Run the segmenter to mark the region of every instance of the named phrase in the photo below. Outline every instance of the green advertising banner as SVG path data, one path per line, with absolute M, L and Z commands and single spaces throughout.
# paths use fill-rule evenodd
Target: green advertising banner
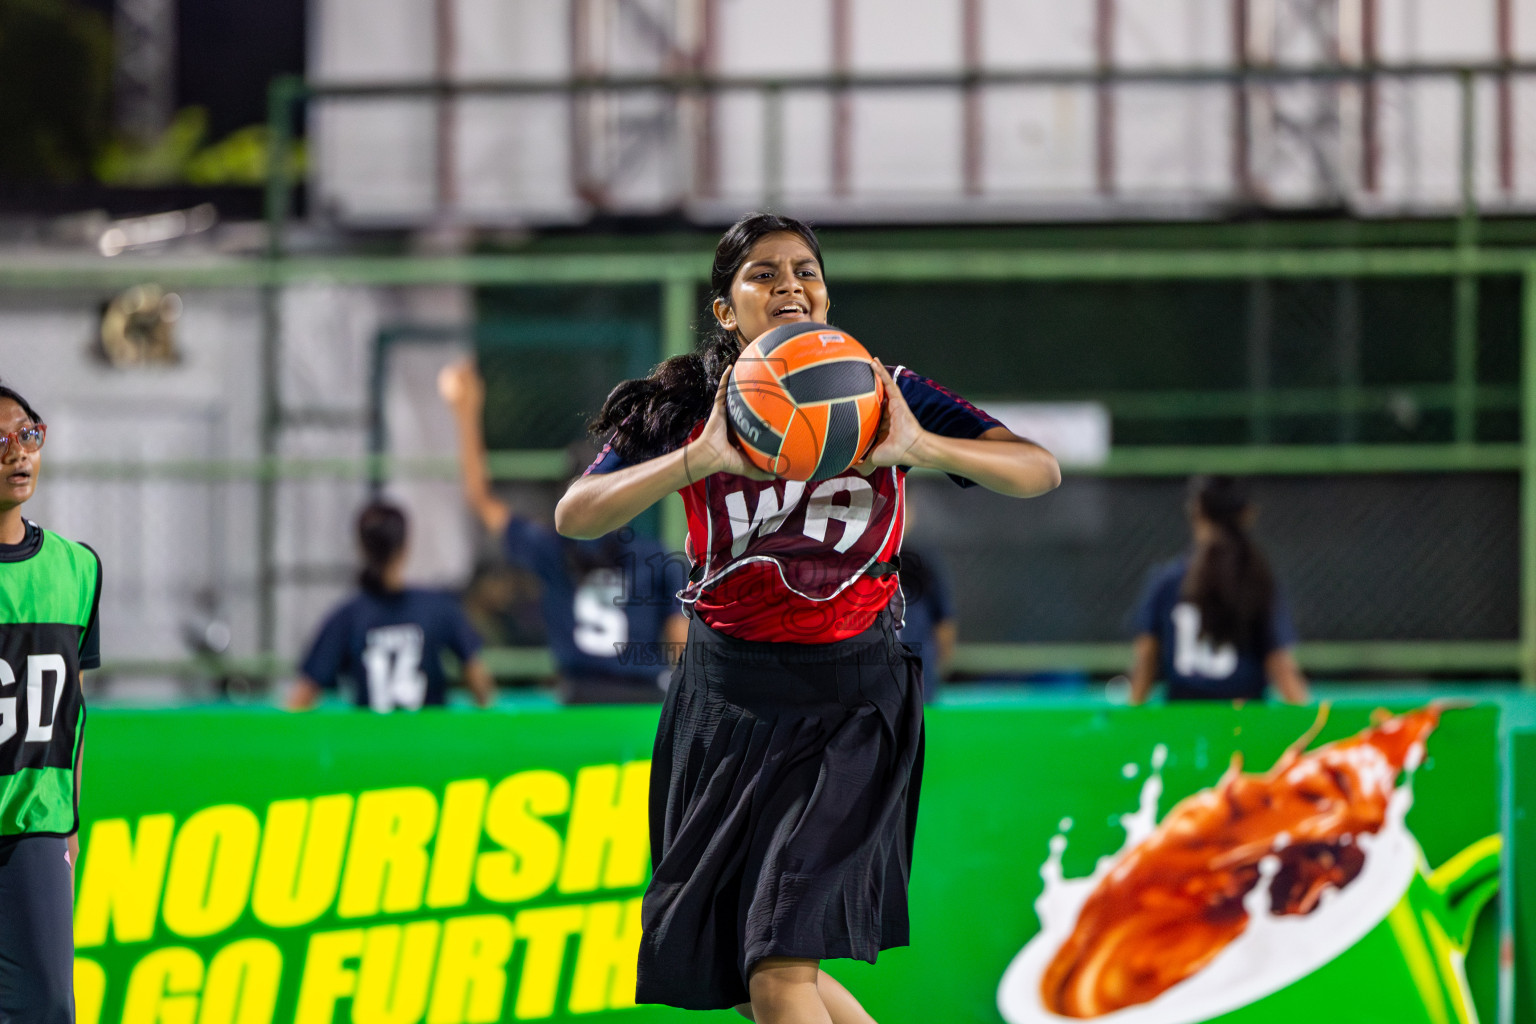
M 1511 873 L 1514 879 L 1513 922 L 1515 985 L 1515 1021 L 1536 1021 L 1536 878 L 1531 875 L 1531 857 L 1536 854 L 1536 731 L 1515 731 L 1510 737 L 1509 763 L 1513 784 L 1510 837 L 1513 850 L 1518 851 L 1518 863 L 1524 870 Z
M 912 892 L 914 946 L 884 953 L 878 965 L 828 964 L 880 1021 L 1020 1023 L 1088 1019 L 1124 1024 L 1317 1020 L 1493 1024 L 1497 963 L 1495 915 L 1480 912 L 1495 890 L 1499 855 L 1498 709 L 1479 706 L 1373 722 L 1370 706 L 1334 707 L 1321 724 L 1315 709 L 1255 706 L 1136 708 L 1037 706 L 996 702 L 932 710 Z M 303 715 L 240 711 L 96 712 L 89 723 L 76 920 L 79 1024 L 489 1024 L 496 1021 L 741 1019 L 633 1005 L 634 955 L 648 861 L 646 798 L 655 710 L 638 707 L 375 715 L 336 710 Z

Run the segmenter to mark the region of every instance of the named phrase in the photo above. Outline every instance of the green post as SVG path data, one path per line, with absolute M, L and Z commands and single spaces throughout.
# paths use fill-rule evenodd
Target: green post
M 693 323 L 696 299 L 696 281 L 692 276 L 676 274 L 667 278 L 663 284 L 662 307 L 662 358 L 689 353 L 694 347 Z M 661 508 L 661 538 L 670 550 L 682 552 L 687 530 L 685 512 L 681 498 L 674 494 L 664 499 Z
M 1271 338 L 1273 322 L 1273 283 L 1263 276 L 1250 279 L 1248 290 L 1248 312 L 1247 347 L 1249 399 L 1249 445 L 1268 445 L 1272 438 L 1271 367 Z
M 1363 390 L 1361 380 L 1361 319 L 1358 284 L 1355 278 L 1338 278 L 1335 283 L 1335 339 L 1339 363 L 1338 367 L 1339 383 L 1338 394 L 1339 416 L 1338 443 L 1350 445 L 1359 443 L 1359 423 L 1363 400 Z
M 304 84 L 300 78 L 284 75 L 271 80 L 268 90 L 268 134 L 267 173 L 265 185 L 265 217 L 268 229 L 268 255 L 275 260 L 283 254 L 286 223 L 291 211 L 291 197 L 292 183 L 290 175 L 293 146 L 294 107 L 304 94 Z
M 1522 300 L 1523 326 L 1522 377 L 1523 383 L 1521 505 L 1522 542 L 1521 605 L 1521 681 L 1526 690 L 1536 690 L 1536 262 L 1526 269 Z
M 303 83 L 290 75 L 273 79 L 268 90 L 268 142 L 265 211 L 267 227 L 267 271 L 262 289 L 260 454 L 266 464 L 276 464 L 283 415 L 280 395 L 281 319 L 281 287 L 278 267 L 285 255 L 285 227 L 290 213 L 291 191 L 290 171 L 294 106 L 302 95 Z M 274 473 L 264 471 L 258 484 L 257 635 L 261 653 L 269 657 L 276 652 L 276 545 L 278 481 Z
M 1454 438 L 1458 444 L 1475 444 L 1477 420 L 1477 370 L 1478 348 L 1477 332 L 1479 311 L 1478 278 L 1473 270 L 1463 267 L 1455 278 L 1454 305 L 1454 387 L 1455 391 Z M 1457 230 L 1457 255 L 1464 264 L 1474 263 L 1478 242 L 1478 218 L 1475 175 L 1475 79 L 1469 69 L 1460 71 L 1461 101 L 1461 141 L 1460 166 L 1461 210 Z

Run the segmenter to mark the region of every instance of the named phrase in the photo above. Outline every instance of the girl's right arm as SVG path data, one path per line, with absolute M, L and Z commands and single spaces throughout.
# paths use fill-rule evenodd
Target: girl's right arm
M 1145 703 L 1150 697 L 1156 677 L 1159 657 L 1159 642 L 1155 635 L 1148 633 L 1142 633 L 1135 638 L 1133 658 L 1130 674 L 1130 687 L 1129 704 L 1138 705 Z
M 692 444 L 650 460 L 609 473 L 585 475 L 573 483 L 555 507 L 555 527 L 560 534 L 577 540 L 595 539 L 621 527 L 667 495 L 687 486 L 704 473 L 693 469 L 691 463 L 696 453 L 688 451 Z
M 572 484 L 555 509 L 555 523 L 558 533 L 574 539 L 595 539 L 621 527 L 665 497 L 717 472 L 724 472 L 760 480 L 772 479 L 771 475 L 756 470 L 730 440 L 727 425 L 726 400 L 728 374 L 722 377 L 711 412 L 699 437 L 676 450 L 638 464 L 609 473 L 584 475 Z

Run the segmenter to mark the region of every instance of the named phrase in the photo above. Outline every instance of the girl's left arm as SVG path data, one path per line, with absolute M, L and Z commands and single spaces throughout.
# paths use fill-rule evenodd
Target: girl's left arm
M 948 437 L 923 429 L 880 359 L 870 360 L 886 388 L 886 400 L 879 441 L 863 464 L 871 467 L 901 465 L 939 470 L 969 479 L 990 490 L 1015 497 L 1032 497 L 1049 492 L 1061 484 L 1059 463 L 1049 451 L 1001 426 L 990 428 L 974 439 Z
M 1061 473 L 1057 461 L 1049 451 L 1000 426 L 989 429 L 975 439 L 954 438 L 923 431 L 923 438 L 908 449 L 908 454 L 900 460 L 901 464 L 944 471 L 969 479 L 990 490 L 1011 496 L 1025 498 L 1044 494 L 1061 485 Z
M 1289 648 L 1281 648 L 1273 651 L 1265 658 L 1264 666 L 1266 674 L 1284 702 L 1291 704 L 1305 704 L 1310 702 L 1311 696 L 1307 681 Z

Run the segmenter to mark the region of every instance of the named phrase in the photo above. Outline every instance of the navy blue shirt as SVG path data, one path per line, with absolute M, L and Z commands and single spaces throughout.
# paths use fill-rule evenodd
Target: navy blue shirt
M 389 594 L 362 592 L 341 605 L 327 618 L 302 665 L 303 674 L 324 689 L 335 689 L 343 675 L 352 681 L 354 704 L 381 712 L 446 704 L 446 680 L 440 652 L 451 649 L 462 663 L 468 663 L 481 649 L 481 640 L 464 614 L 456 596 L 443 592 L 415 588 Z
M 1200 610 L 1193 604 L 1180 598 L 1189 561 L 1184 556 L 1157 568 L 1150 575 L 1133 621 L 1136 633 L 1153 635 L 1159 643 L 1159 677 L 1166 682 L 1168 699 L 1262 699 L 1268 686 L 1263 663 L 1272 652 L 1294 646 L 1298 639 L 1284 595 L 1276 589 L 1271 621 L 1250 648 L 1240 650 L 1231 644 L 1215 645 L 1201 637 Z
M 904 602 L 904 622 L 897 636 L 922 659 L 924 700 L 929 703 L 936 697 L 939 686 L 939 651 L 934 636 L 934 627 L 953 618 L 955 614 L 951 586 L 947 571 L 936 555 L 925 549 L 906 546 L 901 555 L 900 581 Z
M 507 525 L 503 540 L 506 560 L 535 574 L 542 583 L 541 601 L 549 647 L 559 672 L 568 679 L 619 678 L 653 685 L 670 664 L 661 647 L 663 625 L 669 616 L 682 613 L 677 593 L 686 582 L 688 562 L 681 553 L 670 555 L 658 541 L 643 538 L 617 539 L 633 533 L 627 529 L 590 542 L 564 539 L 547 526 L 515 515 Z

